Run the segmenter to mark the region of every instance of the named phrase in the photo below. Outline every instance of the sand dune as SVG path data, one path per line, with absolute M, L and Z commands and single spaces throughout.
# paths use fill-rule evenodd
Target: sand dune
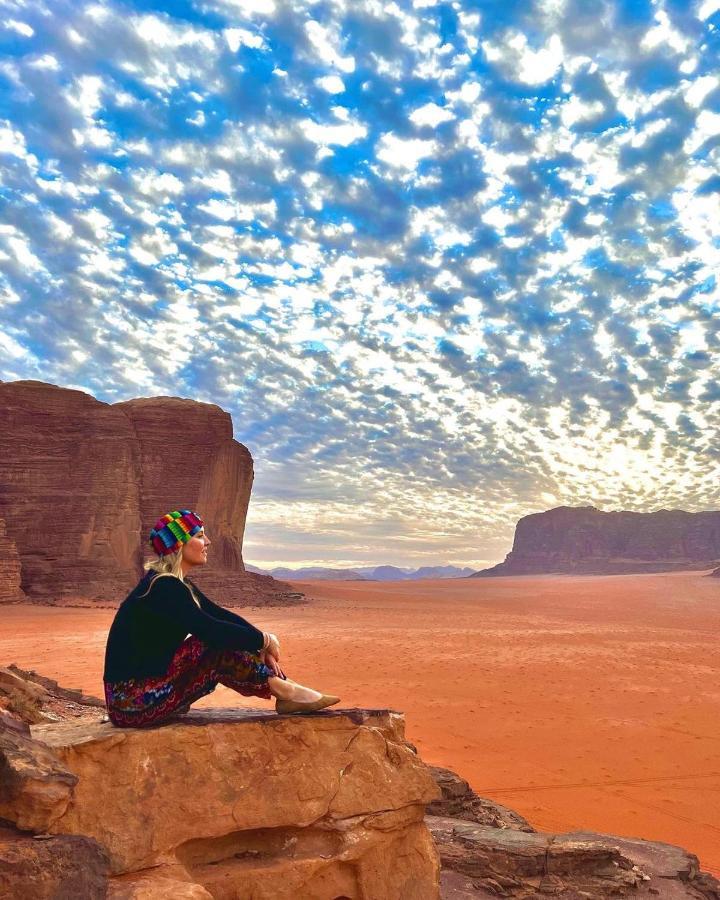
M 406 710 L 409 736 L 428 762 L 448 765 L 463 774 L 478 792 L 518 810 L 541 829 L 590 829 L 663 840 L 682 845 L 698 854 L 706 869 L 720 873 L 720 582 L 694 572 L 657 575 L 598 577 L 539 577 L 399 583 L 325 582 L 301 586 L 314 600 L 304 608 L 248 610 L 248 618 L 280 634 L 289 675 L 343 695 L 343 705 L 386 706 Z M 0 660 L 34 668 L 62 682 L 100 695 L 104 642 L 113 611 L 22 606 L 5 606 L 0 613 Z M 236 696 L 222 687 L 202 704 L 231 705 Z

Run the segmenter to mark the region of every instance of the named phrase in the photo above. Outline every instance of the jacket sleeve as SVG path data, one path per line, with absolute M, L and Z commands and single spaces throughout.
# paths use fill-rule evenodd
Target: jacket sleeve
M 193 583 L 192 584 L 194 591 L 200 602 L 202 609 L 210 615 L 220 620 L 255 628 L 251 624 L 241 616 L 213 602 Z
M 262 649 L 264 638 L 261 631 L 243 620 L 237 622 L 222 619 L 210 614 L 196 604 L 187 585 L 173 575 L 160 575 L 153 580 L 148 597 L 157 613 L 181 625 L 188 633 L 193 634 L 209 646 L 216 649 L 235 649 L 256 652 Z

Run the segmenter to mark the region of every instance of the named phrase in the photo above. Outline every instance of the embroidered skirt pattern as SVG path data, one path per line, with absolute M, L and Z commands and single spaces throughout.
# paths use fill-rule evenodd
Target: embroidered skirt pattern
M 160 676 L 116 682 L 105 682 L 105 696 L 109 717 L 113 724 L 124 727 L 140 727 L 158 724 L 175 714 L 185 711 L 190 704 L 213 691 L 220 683 L 244 695 L 272 699 L 267 680 L 274 674 L 261 660 L 260 656 L 248 651 L 211 649 L 195 636 L 190 636 L 178 648 L 166 673 Z

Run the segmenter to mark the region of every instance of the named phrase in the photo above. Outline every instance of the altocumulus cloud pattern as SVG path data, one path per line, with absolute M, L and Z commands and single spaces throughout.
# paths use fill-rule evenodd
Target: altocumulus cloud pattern
M 462 2 L 351 0 L 179 0 L 156 2 L 1 0 L 0 83 L 2 379 L 37 378 L 86 389 L 108 402 L 142 394 L 177 394 L 218 403 L 232 412 L 237 436 L 256 456 L 257 477 L 245 556 L 259 563 L 482 562 L 504 554 L 517 516 L 563 502 L 647 510 L 669 505 L 701 510 L 718 504 L 718 287 L 720 199 L 720 2 L 581 0 Z

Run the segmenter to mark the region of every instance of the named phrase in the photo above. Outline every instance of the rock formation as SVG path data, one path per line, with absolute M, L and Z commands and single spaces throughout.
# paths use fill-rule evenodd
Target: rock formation
M 15 543 L 8 535 L 4 519 L 0 518 L 0 603 L 25 599 L 21 586 L 21 570 L 20 559 Z
M 0 729 L 0 769 L 4 776 L 0 814 L 14 830 L 0 837 L 0 895 L 19 872 L 28 891 L 28 866 L 4 867 L 4 838 L 21 843 L 23 831 L 83 839 L 106 855 L 109 865 L 108 897 L 118 900 L 196 897 L 253 900 L 329 900 L 366 897 L 376 900 L 437 900 L 439 868 L 435 847 L 423 820 L 426 804 L 439 793 L 426 767 L 405 743 L 403 716 L 389 711 L 348 710 L 296 717 L 246 710 L 207 710 L 192 712 L 163 727 L 142 730 L 118 729 L 103 723 L 33 725 L 31 737 Z M 33 897 L 72 895 L 36 892 Z M 106 896 L 90 892 L 82 897 Z
M 720 900 L 720 880 L 700 871 L 697 857 L 678 847 L 663 843 L 588 832 L 561 834 L 536 832 L 523 817 L 505 807 L 478 796 L 461 777 L 447 768 L 431 767 L 431 772 L 442 792 L 441 798 L 428 805 L 426 820 L 441 857 L 441 900 L 495 900 L 499 897 L 518 900 L 548 896 L 566 900 L 636 897 L 697 900 Z
M 139 503 L 141 536 L 147 535 L 160 514 L 168 509 L 187 508 L 198 509 L 206 522 L 212 542 L 213 567 L 219 574 L 243 571 L 242 543 L 253 478 L 253 460 L 247 448 L 234 440 L 231 416 L 216 406 L 185 399 L 158 397 L 115 403 L 112 408 L 123 412 L 131 422 L 139 447 Z
M 21 590 L 31 601 L 68 603 L 119 602 L 136 580 L 149 549 L 145 539 L 156 518 L 167 510 L 186 507 L 198 510 L 206 520 L 213 544 L 211 564 L 197 579 L 218 601 L 236 605 L 297 600 L 290 586 L 243 570 L 242 541 L 253 476 L 250 451 L 233 439 L 231 417 L 217 406 L 174 398 L 152 398 L 107 405 L 82 392 L 33 381 L 0 383 L 0 422 L 5 446 L 0 466 L 0 601 L 22 598 Z
M 712 568 L 720 559 L 720 511 L 690 513 L 679 510 L 661 510 L 652 513 L 604 512 L 589 506 L 576 508 L 562 507 L 524 517 L 517 523 L 512 550 L 503 563 L 476 573 L 472 577 L 557 573 L 580 574 L 617 574 Z
M 426 813 L 430 816 L 457 819 L 497 828 L 509 828 L 517 831 L 534 832 L 533 828 L 521 815 L 495 802 L 480 797 L 472 790 L 467 782 L 450 769 L 430 765 L 430 771 L 441 792 L 441 797 L 428 805 Z
M 104 900 L 107 890 L 109 865 L 106 853 L 95 840 L 80 836 L 30 836 L 12 828 L 0 826 L 0 897 L 16 900 Z
M 0 461 L 0 515 L 5 519 L 8 535 L 15 542 L 21 563 L 21 585 L 31 599 L 50 600 L 59 594 L 68 597 L 80 595 L 105 599 L 122 594 L 140 566 L 139 469 L 139 450 L 130 421 L 122 412 L 79 391 L 63 389 L 38 382 L 0 383 L 0 424 L 5 448 Z
M 451 818 L 427 817 L 427 822 L 439 849 L 442 867 L 442 900 L 496 900 L 500 897 L 515 900 L 551 896 L 560 900 L 600 900 L 623 897 L 669 900 L 720 900 L 720 882 L 712 876 L 700 871 L 697 858 L 678 847 L 662 843 L 586 832 L 565 834 L 529 833 L 480 825 Z

